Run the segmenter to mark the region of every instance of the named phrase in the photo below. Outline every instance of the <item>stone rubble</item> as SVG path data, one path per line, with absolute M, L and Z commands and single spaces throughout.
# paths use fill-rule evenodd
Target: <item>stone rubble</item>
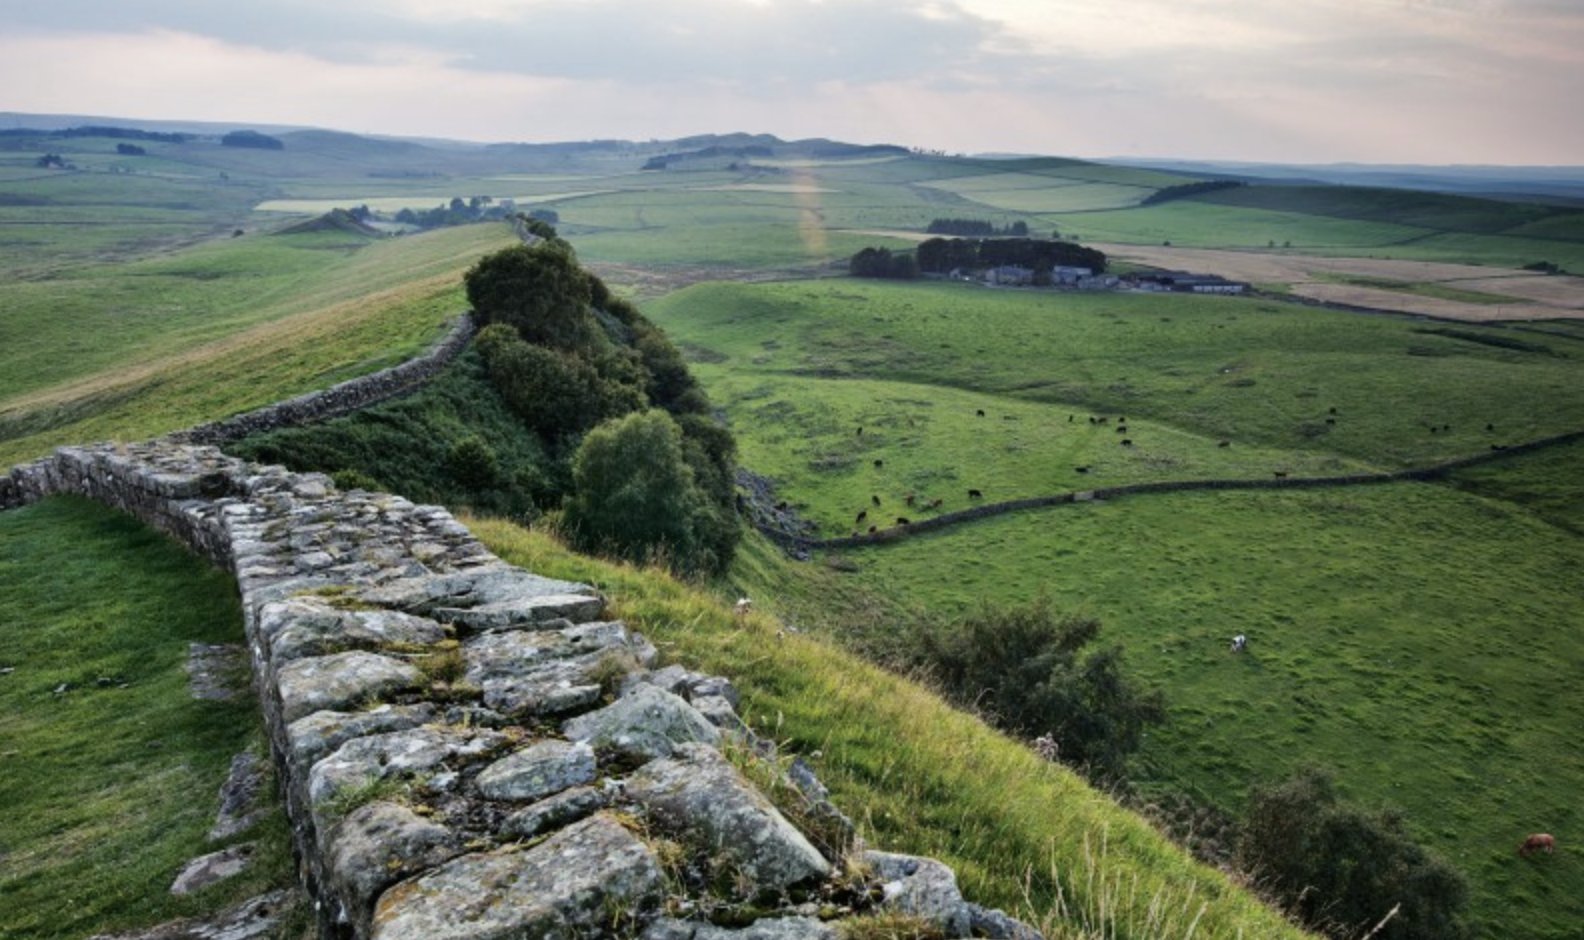
M 887 907 L 929 920 L 946 937 L 995 936 L 1034 940 L 1032 928 L 963 901 L 949 868 L 931 860 L 872 853 L 856 858 L 852 829 L 806 764 L 794 761 L 787 773 L 738 716 L 739 694 L 728 680 L 660 663 L 654 644 L 605 614 L 605 600 L 587 585 L 539 577 L 498 560 L 446 511 L 386 494 L 337 490 L 328 478 L 230 459 L 212 447 L 168 441 L 72 448 L 0 476 L 0 510 L 59 493 L 77 493 L 134 514 L 235 575 L 242 598 L 246 646 L 306 887 L 325 938 L 455 938 L 640 935 L 653 940 L 832 938 L 836 927 L 810 915 L 849 916 Z M 820 832 L 802 833 L 721 750 L 782 777 L 774 792 Z M 247 847 L 234 847 L 194 869 L 219 871 L 242 861 Z M 848 873 L 862 862 L 874 873 L 858 888 Z

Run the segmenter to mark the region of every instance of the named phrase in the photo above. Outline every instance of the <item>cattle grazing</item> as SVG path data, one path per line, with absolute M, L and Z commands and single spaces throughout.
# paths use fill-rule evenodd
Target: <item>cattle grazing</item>
M 1494 431 L 1494 427 L 1493 423 L 1487 423 L 1485 429 L 1487 432 Z
M 878 469 L 883 467 L 884 463 L 883 459 L 873 459 L 873 466 Z
M 788 502 L 784 501 L 780 501 L 775 504 L 776 511 L 781 512 L 785 512 L 788 510 L 789 506 Z
M 743 621 L 752 610 L 752 601 L 747 597 L 740 597 L 734 606 L 734 613 L 738 621 Z
M 915 506 L 916 494 L 910 493 L 905 496 L 905 504 L 910 507 Z
M 877 507 L 881 505 L 881 499 L 876 495 L 872 495 L 871 498 L 873 506 Z
M 1537 833 L 1528 836 L 1518 848 L 1518 856 L 1525 857 L 1536 852 L 1554 853 L 1555 837 L 1548 833 Z
M 1088 420 L 1091 425 L 1093 425 L 1097 423 L 1095 416 L 1089 416 Z
M 1217 446 L 1221 448 L 1227 448 L 1231 445 L 1229 440 L 1220 440 Z
M 897 517 L 896 522 L 897 526 L 905 526 L 910 525 L 910 520 L 905 517 Z
M 1127 418 L 1124 416 L 1118 416 L 1118 423 L 1126 424 Z
M 1231 651 L 1234 653 L 1241 653 L 1246 651 L 1247 645 L 1247 639 L 1246 635 L 1240 633 L 1233 638 L 1231 645 Z
M 983 493 L 977 489 L 968 489 L 968 497 L 971 499 L 978 499 L 983 498 Z
M 1326 420 L 1326 425 L 1336 425 L 1336 419 L 1328 417 Z
M 859 512 L 855 519 L 855 524 L 860 524 L 866 520 L 867 516 L 867 509 Z
M 1120 444 L 1125 447 L 1129 447 L 1133 446 L 1133 442 L 1129 439 L 1123 439 Z
M 1119 426 L 1115 429 L 1117 434 L 1123 434 L 1127 433 L 1128 429 L 1125 425 L 1121 425 L 1123 426 Z
M 876 525 L 872 525 L 868 527 L 868 534 L 872 535 L 877 533 L 878 530 Z
M 1439 428 L 1435 426 L 1430 426 L 1430 433 L 1435 434 L 1439 432 Z
M 1090 466 L 1084 465 L 1086 466 L 1079 466 L 1074 468 L 1077 473 L 1083 474 L 1087 474 L 1090 470 Z
M 1332 415 L 1337 415 L 1338 411 L 1336 407 L 1330 407 L 1327 412 Z
M 1274 477 L 1278 479 L 1285 479 L 1288 475 L 1288 471 L 1274 471 Z
M 985 417 L 985 411 L 982 409 L 977 409 L 975 414 L 979 417 Z
M 1075 415 L 1069 414 L 1068 419 L 1068 423 L 1073 423 Z
M 1448 432 L 1451 430 L 1451 426 L 1448 422 L 1447 424 L 1443 424 L 1441 428 L 1443 432 Z
M 862 437 L 863 433 L 863 429 L 864 430 L 863 426 L 858 426 L 856 430 L 856 436 Z
M 1109 423 L 1109 419 L 1106 417 L 1100 417 L 1096 419 L 1096 424 L 1104 425 Z

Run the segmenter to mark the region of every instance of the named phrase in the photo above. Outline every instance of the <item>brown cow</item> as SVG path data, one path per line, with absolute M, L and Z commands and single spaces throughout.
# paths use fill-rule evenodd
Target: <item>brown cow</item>
M 1548 833 L 1530 834 L 1519 847 L 1518 852 L 1519 856 L 1525 857 L 1536 852 L 1542 851 L 1548 854 L 1553 854 L 1555 845 L 1555 837 Z

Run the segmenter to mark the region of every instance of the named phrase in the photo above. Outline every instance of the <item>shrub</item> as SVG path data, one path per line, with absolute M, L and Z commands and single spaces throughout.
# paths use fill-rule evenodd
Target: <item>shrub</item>
M 964 706 L 980 709 L 998 726 L 1026 737 L 1049 734 L 1055 741 L 1059 759 L 1103 780 L 1120 780 L 1128 758 L 1140 745 L 1145 728 L 1165 720 L 1164 702 L 1159 692 L 1141 690 L 1123 675 L 1121 647 L 1111 647 L 1082 655 L 1082 650 L 1098 637 L 1101 623 L 1091 618 L 1059 616 L 1044 598 L 1023 606 L 983 609 L 954 623 L 926 626 L 919 631 L 914 656 L 940 682 L 948 696 Z
M 1369 813 L 1339 800 L 1329 774 L 1309 767 L 1282 782 L 1253 788 L 1237 845 L 1238 862 L 1306 924 L 1340 940 L 1360 935 L 1381 921 L 1398 904 L 1399 912 L 1374 935 L 1382 940 L 1452 940 L 1468 935 L 1462 916 L 1468 890 L 1460 874 L 1410 839 L 1399 814 L 1388 812 Z
M 548 438 L 561 438 L 582 433 L 607 418 L 643 408 L 643 395 L 637 388 L 604 378 L 596 368 L 581 358 L 520 340 L 510 327 L 499 325 L 486 328 L 478 337 L 478 346 L 488 365 L 490 380 L 508 406 L 531 429 Z
M 605 552 L 634 561 L 664 560 L 677 570 L 686 573 L 715 572 L 727 563 L 714 543 L 719 518 L 685 457 L 682 431 L 663 411 L 651 410 L 608 421 L 589 432 L 574 456 L 572 467 L 574 492 L 565 509 L 565 525 L 574 543 L 584 550 Z

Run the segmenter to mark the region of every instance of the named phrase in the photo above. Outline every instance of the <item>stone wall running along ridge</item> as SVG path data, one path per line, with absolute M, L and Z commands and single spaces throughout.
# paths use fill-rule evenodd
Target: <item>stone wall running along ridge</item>
M 736 716 L 737 694 L 728 680 L 657 663 L 656 647 L 621 622 L 604 619 L 605 602 L 589 585 L 546 579 L 500 561 L 444 509 L 364 491 L 338 492 L 327 477 L 246 463 L 206 446 L 167 441 L 68 448 L 0 477 L 0 510 L 69 492 L 120 508 L 173 535 L 237 577 L 253 671 L 306 887 L 316 902 L 321 936 L 400 940 L 449 938 L 642 936 L 646 940 L 837 938 L 839 922 L 889 908 L 929 920 L 944 937 L 1039 937 L 1030 927 L 962 900 L 950 868 L 929 859 L 862 851 L 816 778 L 797 762 L 785 773 Z M 781 776 L 801 832 L 737 767 L 754 761 Z
M 306 394 L 225 419 L 171 434 L 167 438 L 175 442 L 202 444 L 222 444 L 269 430 L 337 417 L 415 391 L 432 379 L 465 349 L 477 331 L 472 314 L 465 312 L 458 316 L 449 332 L 424 354 L 390 368 L 348 380 L 326 389 Z

